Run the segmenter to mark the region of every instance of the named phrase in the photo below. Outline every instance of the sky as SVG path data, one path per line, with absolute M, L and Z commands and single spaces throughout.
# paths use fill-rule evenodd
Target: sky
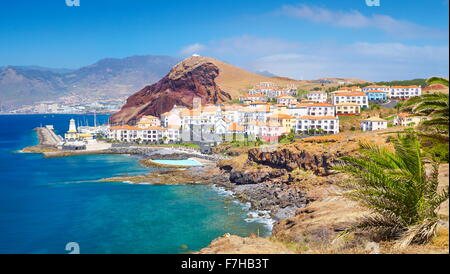
M 328 77 L 358 78 L 371 81 L 396 80 L 423 78 L 436 75 L 448 77 L 449 55 L 449 0 L 379 0 L 379 6 L 369 6 L 366 2 L 378 2 L 369 0 L 188 0 L 79 0 L 80 6 L 68 6 L 65 0 L 0 0 L 0 66 L 13 65 L 36 65 L 55 68 L 77 68 L 92 64 L 103 58 L 120 58 L 136 55 L 165 55 L 183 58 L 195 53 L 216 58 L 251 71 L 268 71 L 277 75 L 306 80 Z

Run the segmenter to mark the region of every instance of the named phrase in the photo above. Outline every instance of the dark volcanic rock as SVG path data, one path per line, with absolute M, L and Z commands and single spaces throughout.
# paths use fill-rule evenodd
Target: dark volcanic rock
M 191 154 L 181 153 L 164 154 L 154 153 L 156 154 L 151 154 L 146 158 L 153 160 L 185 160 L 190 158 L 191 156 L 192 158 Z
M 277 178 L 285 174 L 287 172 L 284 170 L 262 169 L 257 171 L 258 172 L 253 171 L 243 170 L 234 170 L 234 169 L 230 171 L 230 181 L 235 184 L 239 185 L 254 184 L 262 183 L 271 179 Z
M 298 168 L 304 170 L 311 170 L 317 175 L 329 175 L 331 170 L 332 164 L 336 162 L 340 156 L 335 154 L 332 155 L 321 153 L 308 152 L 303 150 L 295 151 L 286 148 L 269 152 L 265 152 L 258 149 L 251 149 L 248 153 L 249 160 L 259 164 L 266 165 L 275 168 L 280 168 L 292 171 Z

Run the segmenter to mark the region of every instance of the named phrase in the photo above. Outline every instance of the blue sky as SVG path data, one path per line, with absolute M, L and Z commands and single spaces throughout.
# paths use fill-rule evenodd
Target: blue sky
M 75 68 L 91 64 L 102 58 L 152 54 L 185 57 L 195 53 L 220 59 L 253 71 L 266 70 L 279 75 L 302 79 L 313 79 L 321 77 L 351 77 L 375 80 L 407 79 L 437 75 L 448 77 L 448 19 L 448 0 L 380 0 L 380 7 L 368 7 L 365 0 L 296 0 L 220 0 L 80 0 L 80 7 L 68 7 L 64 0 L 0 0 L 0 65 L 36 65 L 61 68 Z

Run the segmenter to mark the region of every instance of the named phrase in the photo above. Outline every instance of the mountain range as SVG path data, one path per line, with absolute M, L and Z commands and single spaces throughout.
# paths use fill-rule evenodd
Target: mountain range
M 113 58 L 103 59 L 91 65 L 75 69 L 56 69 L 37 66 L 12 66 L 0 67 L 0 104 L 5 110 L 23 105 L 49 100 L 62 100 L 66 97 L 75 96 L 81 101 L 87 100 L 121 98 L 128 96 L 145 86 L 156 82 L 169 72 L 172 67 L 181 60 L 167 56 L 159 56 L 147 55 L 145 56 L 135 56 L 123 58 Z

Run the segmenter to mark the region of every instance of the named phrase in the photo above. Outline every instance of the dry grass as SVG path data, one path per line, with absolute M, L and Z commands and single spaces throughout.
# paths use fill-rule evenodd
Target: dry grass
M 243 168 L 247 162 L 248 158 L 248 154 L 247 153 L 243 153 L 238 156 L 234 157 L 233 158 L 220 161 L 218 165 L 221 166 L 227 166 L 229 165 L 234 167 L 232 168 Z
M 268 77 L 252 73 L 216 59 L 207 57 L 187 58 L 184 62 L 191 63 L 198 63 L 211 62 L 219 68 L 220 72 L 216 80 L 216 82 L 222 89 L 230 94 L 233 98 L 237 98 L 242 94 L 246 92 L 248 88 L 252 87 L 262 82 L 271 82 L 281 87 L 286 87 L 293 84 L 302 90 L 311 90 L 315 88 L 321 88 L 325 89 L 338 86 L 337 84 L 324 84 L 324 87 L 319 83 L 314 83 L 310 81 L 296 80 L 284 77 Z M 366 82 L 358 79 L 352 79 L 352 82 L 359 83 Z

